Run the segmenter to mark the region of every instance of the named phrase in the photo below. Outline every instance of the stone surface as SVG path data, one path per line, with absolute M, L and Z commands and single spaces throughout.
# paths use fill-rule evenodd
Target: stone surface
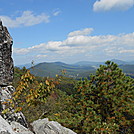
M 53 121 L 49 121 L 46 117 L 45 119 L 40 119 L 36 121 L 35 121 L 31 124 L 33 127 L 34 132 L 37 134 L 76 134 L 76 133 L 69 129 L 62 126 L 57 122 Z
M 15 133 L 12 128 L 10 124 L 4 119 L 0 116 L 0 134 L 15 134 Z
M 12 54 L 12 47 L 13 41 L 7 29 L 7 28 L 2 25 L 2 21 L 0 19 L 0 85 L 3 86 L 11 84 L 13 79 L 13 61 L 11 56 Z
M 32 132 L 27 128 L 26 128 L 17 122 L 13 121 L 12 123 L 11 121 L 11 126 L 15 133 L 18 134 L 33 134 L 33 132 Z
M 18 123 L 13 121 L 13 123 L 12 121 L 10 125 L 1 115 L 0 117 L 0 134 L 33 134 L 33 132 L 31 132 L 31 131 L 20 124 Z
M 7 29 L 7 28 L 2 25 L 2 21 L 0 19 L 0 113 L 7 108 L 5 104 L 4 103 L 8 101 L 10 99 L 12 99 L 12 94 L 15 90 L 13 86 L 10 86 L 13 80 L 13 61 L 11 56 L 12 54 L 12 47 L 13 41 Z M 9 123 L 13 121 L 16 121 L 23 125 L 23 126 L 28 127 L 27 123 L 23 114 L 22 113 L 22 112 L 15 113 L 13 108 L 10 107 L 10 112 L 6 114 L 2 115 Z
M 60 125 L 58 122 L 50 121 L 46 118 L 44 119 L 40 119 L 36 121 L 35 121 L 31 124 L 33 127 L 33 131 L 31 131 L 27 128 L 26 128 L 19 123 L 14 121 L 10 122 L 10 123 L 1 116 L 0 117 L 0 134 L 77 134 L 71 130 Z
M 10 99 L 12 99 L 12 94 L 15 90 L 16 89 L 12 86 L 10 86 L 2 87 L 0 85 L 0 113 L 7 108 L 5 104 L 5 103 L 2 102 L 6 102 Z M 24 116 L 22 112 L 19 112 L 15 113 L 13 108 L 10 107 L 10 112 L 7 113 L 1 116 L 5 117 L 3 118 L 6 119 L 9 123 L 13 121 L 14 121 L 18 122 L 22 125 L 26 127 L 28 127 L 28 125 Z

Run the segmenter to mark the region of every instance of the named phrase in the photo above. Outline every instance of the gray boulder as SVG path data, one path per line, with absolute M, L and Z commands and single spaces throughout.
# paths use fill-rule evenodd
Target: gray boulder
M 40 119 L 36 121 L 35 121 L 31 124 L 33 127 L 34 132 L 37 134 L 76 134 L 76 133 L 69 129 L 62 126 L 57 122 L 53 121 L 49 121 L 46 117 L 45 119 Z
M 0 134 L 15 134 L 15 133 L 12 128 L 10 124 L 4 119 L 0 116 Z
M 7 86 L 1 87 L 0 85 L 0 113 L 7 108 L 5 104 L 2 102 L 8 102 L 9 99 L 12 99 L 12 94 L 15 90 L 16 89 L 12 86 Z M 4 119 L 6 119 L 9 123 L 13 121 L 19 122 L 19 123 L 25 127 L 28 127 L 28 125 L 26 121 L 25 117 L 22 112 L 17 112 L 15 113 L 13 108 L 12 107 L 9 108 L 10 110 L 11 111 L 7 113 L 2 115 Z
M 17 122 L 13 121 L 12 123 L 11 121 L 11 126 L 15 133 L 18 134 L 33 134 L 33 132 L 32 132 L 27 128 L 26 128 Z
M 20 124 L 14 121 L 9 124 L 1 115 L 0 117 L 0 134 L 33 134 L 33 132 L 31 132 L 31 131 Z
M 31 131 L 27 128 L 26 128 L 19 123 L 14 121 L 13 121 L 9 123 L 1 116 L 0 117 L 0 134 L 76 134 L 76 133 L 69 129 L 62 126 L 57 122 L 53 121 L 49 121 L 47 118 L 43 119 L 40 119 L 31 123 L 32 127 L 32 131 Z

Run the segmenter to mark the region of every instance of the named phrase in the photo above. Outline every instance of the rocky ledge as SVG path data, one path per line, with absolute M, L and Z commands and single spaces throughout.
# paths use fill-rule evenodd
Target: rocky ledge
M 0 134 L 76 134 L 76 133 L 69 129 L 62 126 L 57 122 L 53 121 L 49 121 L 46 117 L 45 119 L 40 119 L 31 123 L 32 130 L 31 130 L 27 128 L 26 128 L 19 123 L 14 121 L 9 124 L 1 115 L 0 118 Z

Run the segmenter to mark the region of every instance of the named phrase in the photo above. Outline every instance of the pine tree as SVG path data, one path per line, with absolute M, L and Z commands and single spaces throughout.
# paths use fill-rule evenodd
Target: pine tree
M 76 94 L 72 96 L 72 98 L 69 105 L 68 112 L 67 111 L 60 114 L 58 121 L 62 123 L 67 127 L 69 127 L 75 131 L 80 134 L 85 134 L 89 133 L 96 134 L 110 134 L 117 133 L 130 134 L 134 131 L 133 124 L 134 114 L 133 116 L 134 108 L 133 102 L 134 98 L 134 79 L 131 78 L 125 75 L 122 71 L 118 66 L 118 65 L 113 62 L 108 61 L 107 60 L 106 65 L 101 65 L 97 70 L 95 75 L 91 75 L 89 80 L 87 79 L 79 81 L 75 88 L 76 92 Z M 66 119 L 67 116 L 70 119 Z

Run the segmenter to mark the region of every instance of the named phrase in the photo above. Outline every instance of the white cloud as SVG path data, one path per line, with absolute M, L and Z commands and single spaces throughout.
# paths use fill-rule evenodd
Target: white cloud
M 57 11 L 53 13 L 54 16 L 58 16 L 60 13 L 60 11 Z
M 58 8 L 53 11 L 53 16 L 58 16 L 61 12 L 62 11 Z
M 41 58 L 46 58 L 48 56 L 46 55 L 40 55 L 40 54 L 35 57 L 40 59 Z
M 82 35 L 68 36 L 65 40 L 61 41 L 50 41 L 46 43 L 42 43 L 38 45 L 33 46 L 28 48 L 15 48 L 14 50 L 14 54 L 20 55 L 24 54 L 23 55 L 27 54 L 28 55 L 33 55 L 38 59 L 44 59 L 44 56 L 45 58 L 47 54 L 47 60 L 51 60 L 54 58 L 59 60 L 64 58 L 65 59 L 69 59 L 69 57 L 73 57 L 69 60 L 74 60 L 72 59 L 76 57 L 79 59 L 83 57 L 83 58 L 87 58 L 86 56 L 87 54 L 90 59 L 94 59 L 95 58 L 99 60 L 105 59 L 109 57 L 111 59 L 116 57 L 117 58 L 123 57 L 127 56 L 125 54 L 131 53 L 133 56 L 134 52 L 134 33 L 129 33 L 129 34 L 109 35 L 92 36 L 90 35 Z M 81 33 L 83 33 L 83 29 L 82 31 L 78 31 Z
M 122 41 L 122 45 L 134 46 L 134 31 L 133 33 L 127 34 L 125 36 L 125 34 L 120 37 L 124 36 L 122 37 L 124 38 L 119 39 Z
M 6 26 L 11 28 L 23 26 L 30 26 L 42 23 L 48 23 L 49 21 L 49 17 L 51 16 L 49 16 L 44 13 L 43 13 L 39 15 L 33 15 L 35 14 L 31 11 L 24 11 L 20 17 L 16 17 L 15 19 L 10 18 L 12 17 L 4 16 L 0 16 L 0 17 L 2 20 L 4 25 L 6 25 Z
M 60 45 L 61 47 L 62 43 L 61 41 L 50 41 L 49 43 L 48 41 L 46 48 L 51 51 L 56 51 L 60 50 Z
M 68 35 L 69 37 L 81 35 L 86 35 L 90 34 L 93 30 L 93 28 L 84 28 L 86 29 L 74 31 L 69 33 Z
M 30 52 L 29 49 L 25 48 L 13 48 L 13 52 L 16 54 L 22 55 L 26 54 Z
M 54 16 L 58 16 L 61 12 L 62 11 L 57 11 L 53 13 Z
M 93 8 L 93 10 L 96 11 L 102 11 L 117 10 L 127 10 L 132 7 L 134 6 L 134 0 L 98 0 L 94 3 Z
M 121 50 L 118 52 L 123 53 L 133 53 L 134 55 L 134 49 L 130 49 L 132 50 Z

